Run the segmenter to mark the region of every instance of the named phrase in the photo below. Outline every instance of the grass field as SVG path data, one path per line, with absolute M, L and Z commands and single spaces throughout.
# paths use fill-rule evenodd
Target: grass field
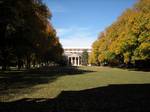
M 116 68 L 102 67 L 80 67 L 79 70 L 83 70 L 83 73 L 63 73 L 63 71 L 61 75 L 60 71 L 57 75 L 57 73 L 45 72 L 42 75 L 42 72 L 36 74 L 36 72 L 34 73 L 30 73 L 14 72 L 6 74 L 1 73 L 0 78 L 1 85 L 0 90 L 1 90 L 0 95 L 0 101 L 9 101 L 16 100 L 24 98 L 53 98 L 60 94 L 62 90 L 63 91 L 65 91 L 76 90 L 74 91 L 89 89 L 99 87 L 107 86 L 113 84 L 145 84 L 150 83 L 150 72 L 134 71 L 120 69 Z
M 148 104 L 150 104 L 150 72 L 138 71 L 129 70 L 125 70 L 117 68 L 101 67 L 81 67 L 77 68 L 60 68 L 49 70 L 48 69 L 35 71 L 34 70 L 29 72 L 21 71 L 11 71 L 3 73 L 1 71 L 0 76 L 0 112 L 4 112 L 8 109 L 15 108 L 20 108 L 14 112 L 22 112 L 22 108 L 26 109 L 23 111 L 36 110 L 36 112 L 48 112 L 54 110 L 66 112 L 93 112 L 104 111 L 115 109 L 111 112 L 122 111 L 122 112 L 131 111 L 140 111 L 144 111 L 150 111 Z M 137 108 L 138 105 L 144 105 L 141 107 Z M 19 106 L 22 104 L 22 107 Z

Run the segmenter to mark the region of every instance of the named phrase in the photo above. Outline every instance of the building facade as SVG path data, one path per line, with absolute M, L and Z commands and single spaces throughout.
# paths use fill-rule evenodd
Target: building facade
M 66 56 L 68 63 L 68 65 L 77 66 L 81 66 L 82 64 L 82 54 L 84 50 L 87 50 L 88 53 L 92 52 L 91 51 L 91 49 L 79 48 L 67 48 L 65 49 L 64 50 L 64 55 Z

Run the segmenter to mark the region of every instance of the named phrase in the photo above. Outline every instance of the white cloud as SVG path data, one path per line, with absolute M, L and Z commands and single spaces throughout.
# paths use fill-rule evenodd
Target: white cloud
M 91 48 L 92 43 L 95 41 L 99 32 L 99 31 L 92 30 L 92 28 L 86 27 L 72 27 L 68 28 L 58 28 L 56 29 L 57 33 L 58 37 L 59 35 L 60 41 L 62 44 L 64 48 Z

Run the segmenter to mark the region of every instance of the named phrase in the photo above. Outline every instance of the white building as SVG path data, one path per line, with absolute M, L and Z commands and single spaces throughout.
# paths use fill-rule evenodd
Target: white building
M 84 50 L 87 50 L 88 53 L 92 52 L 91 51 L 91 49 L 77 48 L 66 48 L 65 50 L 64 48 L 64 53 L 67 58 L 68 62 L 68 65 L 77 66 L 83 65 L 82 64 L 82 54 Z

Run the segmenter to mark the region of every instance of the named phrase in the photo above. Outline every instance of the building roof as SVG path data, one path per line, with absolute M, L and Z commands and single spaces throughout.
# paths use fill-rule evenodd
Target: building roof
M 82 55 L 80 54 L 79 54 L 71 53 L 73 54 L 69 54 L 66 56 L 71 57 L 78 57 Z

